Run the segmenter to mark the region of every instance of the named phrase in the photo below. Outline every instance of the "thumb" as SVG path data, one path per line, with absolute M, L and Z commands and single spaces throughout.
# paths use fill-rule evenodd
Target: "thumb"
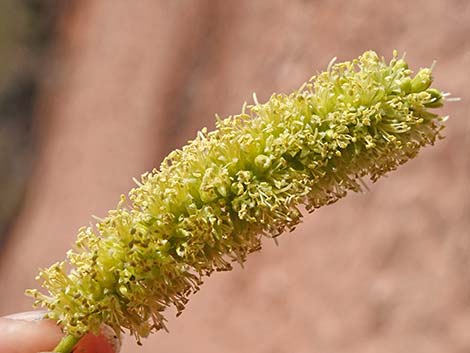
M 88 334 L 81 339 L 76 346 L 73 351 L 75 353 L 115 353 L 119 352 L 120 348 L 120 341 L 116 336 L 113 330 L 108 326 L 103 326 L 99 335 L 97 336 L 91 333 Z
M 0 353 L 26 353 L 51 352 L 61 339 L 63 334 L 58 326 L 52 320 L 44 320 L 45 311 L 35 311 L 31 312 L 20 313 L 0 318 Z M 91 334 L 86 335 L 82 338 L 74 349 L 74 353 L 112 353 L 119 352 L 120 346 L 120 342 L 109 327 L 104 326 L 98 336 Z
M 36 353 L 40 351 L 51 350 L 59 342 L 63 335 L 59 327 L 52 321 L 43 319 L 45 312 L 29 312 L 25 313 L 16 314 L 6 317 L 0 318 L 0 352 L 5 353 L 15 353 L 19 352 L 30 353 Z

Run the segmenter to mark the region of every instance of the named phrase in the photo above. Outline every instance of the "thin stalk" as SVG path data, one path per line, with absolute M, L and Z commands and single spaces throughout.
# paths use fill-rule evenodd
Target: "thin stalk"
M 70 335 L 66 335 L 68 336 L 63 337 L 59 344 L 54 348 L 53 352 L 58 353 L 68 353 L 72 352 L 73 349 L 80 339 L 81 338 L 74 336 Z

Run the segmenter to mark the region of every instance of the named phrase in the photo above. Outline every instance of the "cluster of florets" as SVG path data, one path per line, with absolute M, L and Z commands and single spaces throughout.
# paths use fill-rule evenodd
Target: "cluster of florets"
M 138 184 L 121 203 L 95 226 L 79 229 L 76 247 L 68 252 L 66 261 L 57 263 L 39 274 L 48 295 L 33 290 L 28 293 L 36 298 L 36 304 L 49 310 L 49 317 L 61 323 L 67 333 L 78 337 L 89 331 L 96 332 L 104 322 L 118 333 L 123 329 L 129 329 L 138 339 L 165 327 L 164 309 L 173 305 L 179 315 L 184 308 L 190 295 L 198 290 L 203 278 L 213 272 L 230 270 L 233 262 L 243 263 L 249 253 L 260 249 L 262 236 L 276 237 L 287 230 L 292 230 L 301 220 L 300 205 L 310 210 L 335 202 L 350 190 L 357 191 L 361 189 L 360 177 L 369 176 L 373 181 L 415 156 L 422 146 L 434 143 L 442 126 L 439 117 L 427 109 L 441 106 L 444 99 L 441 92 L 431 87 L 431 69 L 422 69 L 414 76 L 404 60 L 395 55 L 389 64 L 370 50 L 354 61 L 334 64 L 289 95 L 275 94 L 266 103 L 245 107 L 241 114 L 217 121 L 217 129 L 208 133 L 205 128 L 186 146 L 171 153 L 163 162 L 160 169 L 144 174 Z

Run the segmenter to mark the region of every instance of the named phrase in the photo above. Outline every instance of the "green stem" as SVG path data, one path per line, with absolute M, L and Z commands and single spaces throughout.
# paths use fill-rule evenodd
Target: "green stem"
M 80 339 L 80 338 L 70 335 L 68 335 L 62 338 L 62 339 L 52 352 L 61 353 L 70 353 L 76 344 Z

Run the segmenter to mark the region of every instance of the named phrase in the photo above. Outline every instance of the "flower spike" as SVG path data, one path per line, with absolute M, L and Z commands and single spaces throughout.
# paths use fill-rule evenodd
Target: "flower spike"
M 360 191 L 363 187 L 361 178 L 367 176 L 374 181 L 416 156 L 421 147 L 435 143 L 443 126 L 441 117 L 429 110 L 441 106 L 445 100 L 442 91 L 430 87 L 432 82 L 431 69 L 423 68 L 414 76 L 403 58 L 399 59 L 396 53 L 388 63 L 371 50 L 350 62 L 336 63 L 332 60 L 327 70 L 307 82 L 298 90 L 289 94 L 275 94 L 265 103 L 259 104 L 254 94 L 255 105 L 243 107 L 244 113 L 217 120 L 215 131 L 201 130 L 193 141 L 179 150 L 173 151 L 163 162 L 160 168 L 144 174 L 127 197 L 123 196 L 117 208 L 112 210 L 93 227 L 84 227 L 79 230 L 75 247 L 67 253 L 67 259 L 41 271 L 39 275 L 48 294 L 35 290 L 29 290 L 37 305 L 48 309 L 48 316 L 61 324 L 67 334 L 79 337 L 90 331 L 97 333 L 103 324 L 110 325 L 118 335 L 126 328 L 139 340 L 154 331 L 166 329 L 164 311 L 169 306 L 175 307 L 178 314 L 182 312 L 190 296 L 198 290 L 204 278 L 214 272 L 230 270 L 234 261 L 243 264 L 248 254 L 260 249 L 262 236 L 274 238 L 301 222 L 301 204 L 310 211 L 338 200 L 351 191 Z

